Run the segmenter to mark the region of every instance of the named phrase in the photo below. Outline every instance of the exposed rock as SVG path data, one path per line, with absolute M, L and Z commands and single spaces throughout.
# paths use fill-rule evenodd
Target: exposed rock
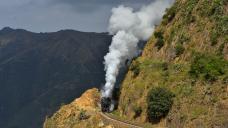
M 59 111 L 56 113 L 50 118 L 46 119 L 45 123 L 44 124 L 44 128 L 88 128 L 93 127 L 91 128 L 102 127 L 106 126 L 102 123 L 100 115 L 98 113 L 98 106 L 100 99 L 100 95 L 98 89 L 92 88 L 94 89 L 87 90 L 82 96 L 71 103 L 71 104 L 61 107 Z M 79 115 L 82 111 L 85 112 L 86 115 L 90 115 L 86 118 L 83 120 L 78 119 Z

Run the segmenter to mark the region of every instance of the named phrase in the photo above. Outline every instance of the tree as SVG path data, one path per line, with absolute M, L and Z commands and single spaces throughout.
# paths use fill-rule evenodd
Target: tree
M 147 99 L 148 107 L 147 113 L 149 121 L 158 120 L 167 115 L 171 107 L 172 107 L 174 94 L 165 88 L 159 87 L 155 88 L 154 88 L 149 91 Z

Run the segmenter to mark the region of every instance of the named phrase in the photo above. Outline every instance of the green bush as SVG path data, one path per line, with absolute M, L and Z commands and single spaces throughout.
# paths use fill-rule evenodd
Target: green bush
M 198 77 L 202 75 L 205 80 L 210 81 L 214 81 L 218 79 L 218 77 L 224 74 L 225 74 L 227 67 L 228 63 L 223 58 L 213 55 L 199 54 L 201 55 L 196 55 L 194 59 L 191 64 L 191 67 L 189 72 L 191 76 Z
M 216 45 L 218 41 L 219 35 L 216 31 L 212 31 L 211 34 L 210 39 L 211 43 L 211 47 L 212 46 Z
M 187 24 L 191 23 L 195 21 L 195 16 L 192 15 L 192 12 L 194 8 L 195 8 L 199 1 L 197 0 L 188 0 L 183 3 L 181 4 L 187 8 L 185 8 L 181 9 L 181 15 L 183 18 L 182 22 L 185 24 Z
M 175 52 L 177 56 L 179 56 L 184 53 L 185 48 L 180 44 L 178 44 L 175 48 Z
M 225 4 L 225 0 L 212 0 L 212 2 L 210 2 L 210 5 L 208 9 L 209 11 L 208 12 L 208 16 L 212 16 L 215 15 L 215 16 L 219 15 L 223 15 L 223 5 Z
M 189 36 L 186 34 L 182 33 L 179 39 L 178 38 L 178 43 L 181 44 L 183 44 L 190 40 Z
M 163 62 L 161 65 L 163 71 L 167 71 L 169 66 L 170 65 L 166 62 Z
M 214 29 L 216 30 L 219 36 L 223 36 L 228 34 L 228 23 L 227 25 L 228 20 L 228 16 L 227 15 L 224 15 L 216 17 L 216 25 Z
M 155 38 L 163 38 L 163 33 L 159 31 L 160 32 L 155 32 L 154 34 Z
M 136 60 L 135 62 L 134 60 L 129 69 L 133 72 L 133 76 L 135 77 L 138 76 L 138 75 L 140 72 L 139 62 Z
M 211 46 L 212 46 L 216 45 L 218 42 L 219 38 L 223 37 L 225 37 L 223 36 L 228 34 L 228 23 L 227 25 L 228 20 L 228 16 L 219 16 L 215 18 L 216 20 L 215 24 L 215 28 L 212 28 L 214 29 L 210 32 L 210 36 Z
M 219 15 L 222 15 L 223 13 L 223 5 L 225 4 L 225 0 L 211 0 L 210 2 L 207 0 L 205 0 L 198 6 L 197 11 L 199 11 L 200 15 L 200 16 L 205 17 L 215 17 Z
M 163 17 L 162 25 L 163 24 L 165 25 L 172 21 L 175 17 L 177 8 L 176 5 L 177 4 L 173 4 L 175 5 L 170 8 L 166 10 L 166 13 Z
M 228 84 L 228 76 L 225 76 L 222 81 L 223 81 L 223 84 Z
M 160 50 L 164 45 L 164 40 L 159 38 L 156 43 L 155 46 Z
M 172 107 L 174 94 L 168 90 L 164 88 L 158 87 L 157 88 L 153 88 L 153 89 L 149 91 L 147 98 L 147 102 L 148 106 L 147 114 L 149 121 L 152 121 L 160 119 L 168 114 L 168 113 L 171 108 Z
M 142 108 L 140 107 L 134 107 L 134 111 L 135 113 L 134 118 L 136 118 L 140 116 L 142 112 Z
M 225 43 L 222 43 L 219 47 L 217 53 L 219 54 L 217 55 L 223 56 L 223 51 L 225 47 Z
M 78 119 L 81 120 L 85 120 L 89 118 L 90 117 L 86 114 L 86 110 L 82 110 L 84 109 L 80 110 L 80 112 L 78 116 Z
M 155 44 L 156 47 L 160 50 L 164 45 L 164 40 L 163 33 L 161 32 L 155 32 L 154 35 L 157 40 Z

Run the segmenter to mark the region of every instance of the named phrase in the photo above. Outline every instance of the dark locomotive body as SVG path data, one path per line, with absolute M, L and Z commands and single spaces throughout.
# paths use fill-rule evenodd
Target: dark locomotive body
M 110 112 L 111 110 L 110 111 L 112 103 L 112 102 L 111 98 L 107 97 L 103 97 L 102 99 L 101 97 L 101 111 L 104 112 Z

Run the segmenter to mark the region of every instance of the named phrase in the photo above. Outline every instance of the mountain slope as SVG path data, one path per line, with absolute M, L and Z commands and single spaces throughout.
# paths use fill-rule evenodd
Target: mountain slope
M 173 105 L 167 116 L 158 123 L 160 126 L 167 127 L 178 127 L 182 128 L 199 127 L 228 127 L 228 76 L 228 16 L 228 8 L 227 1 L 223 0 L 213 0 L 209 2 L 208 0 L 176 0 L 176 2 L 171 9 L 169 9 L 163 19 L 161 25 L 157 27 L 155 32 L 147 44 L 143 52 L 142 56 L 134 60 L 122 84 L 121 92 L 118 109 L 114 113 L 121 118 L 139 123 L 144 123 L 148 122 L 148 109 L 147 97 L 151 89 L 158 87 L 166 88 L 175 94 Z M 137 110 L 141 110 L 143 111 L 137 114 Z
M 111 113 L 112 116 L 121 120 L 130 122 L 150 128 L 152 127 L 185 128 L 227 128 L 228 126 L 228 29 L 228 2 L 224 0 L 176 0 L 175 4 L 171 8 L 167 10 L 162 22 L 157 28 L 145 47 L 141 56 L 135 59 L 130 66 L 121 86 L 120 93 L 119 104 L 118 109 Z M 148 120 L 148 108 L 154 104 L 148 104 L 148 97 L 153 89 L 161 88 L 169 91 L 161 91 L 154 96 L 160 102 L 155 107 L 159 110 L 163 110 L 162 105 L 167 103 L 167 101 L 162 102 L 161 93 L 171 92 L 173 101 L 168 112 L 159 119 L 152 120 Z M 55 115 L 47 121 L 56 121 L 60 118 L 65 121 L 70 118 L 63 119 Z M 78 126 L 77 122 L 71 121 L 71 124 Z M 65 125 L 70 124 L 66 121 Z M 82 121 L 78 123 L 86 123 Z
M 45 121 L 44 127 L 47 128 L 62 128 L 71 127 L 78 128 L 82 128 L 86 127 L 87 128 L 94 127 L 98 127 L 98 126 L 100 122 L 100 117 L 97 110 L 96 109 L 98 108 L 97 104 L 100 99 L 100 94 L 98 90 L 99 89 L 90 89 L 86 91 L 82 96 L 71 103 L 67 105 L 61 107 L 61 109 L 56 112 L 53 116 L 53 117 Z M 84 110 L 85 115 L 90 117 L 88 119 L 86 118 L 84 119 L 80 119 L 80 112 L 81 114 Z
M 87 89 L 93 87 L 100 87 L 103 82 L 104 84 L 103 57 L 106 54 L 112 38 L 106 33 L 87 33 L 70 30 L 66 30 L 52 33 L 33 33 L 23 30 L 18 29 L 16 30 L 9 28 L 5 28 L 0 31 L 0 109 L 0 126 L 3 128 L 37 128 L 41 127 L 46 116 L 52 114 L 62 103 L 68 103 L 78 96 Z

